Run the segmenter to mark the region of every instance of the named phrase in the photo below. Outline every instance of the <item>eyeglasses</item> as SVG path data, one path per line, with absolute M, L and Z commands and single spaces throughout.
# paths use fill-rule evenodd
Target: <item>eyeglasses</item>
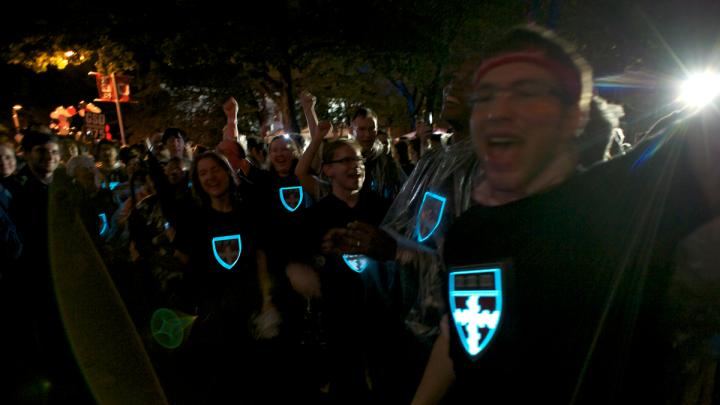
M 351 163 L 364 163 L 364 159 L 360 157 L 354 156 L 350 156 L 352 157 L 346 157 L 341 159 L 324 162 L 325 165 L 330 164 L 338 163 L 340 164 L 347 165 Z
M 490 85 L 482 85 L 470 94 L 470 103 L 475 107 L 484 107 L 497 100 L 501 94 L 505 93 L 509 101 L 519 104 L 533 102 L 544 99 L 548 97 L 554 97 L 564 99 L 564 93 L 555 86 L 548 83 L 533 81 L 520 81 L 506 87 L 501 87 Z

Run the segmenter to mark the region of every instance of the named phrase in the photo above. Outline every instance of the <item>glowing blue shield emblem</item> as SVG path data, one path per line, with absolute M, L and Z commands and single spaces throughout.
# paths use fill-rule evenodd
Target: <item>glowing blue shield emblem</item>
M 231 270 L 237 263 L 240 257 L 242 250 L 242 244 L 240 234 L 216 237 L 212 238 L 212 248 L 216 261 L 227 270 Z
M 301 186 L 295 186 L 293 187 L 283 187 L 279 189 L 279 194 L 280 200 L 282 204 L 289 212 L 293 212 L 298 209 L 301 205 L 303 200 L 303 190 Z
M 416 230 L 419 242 L 422 242 L 428 239 L 437 229 L 441 222 L 443 215 L 446 202 L 446 198 L 431 192 L 427 191 L 424 195 L 422 202 L 417 215 L 416 224 Z
M 108 224 L 107 217 L 105 213 L 100 213 L 99 215 L 98 213 L 99 223 L 99 235 L 102 236 L 107 232 L 108 228 Z
M 121 183 L 116 181 L 112 181 L 108 183 L 103 183 L 102 186 L 104 188 L 111 189 L 109 190 L 113 190 Z
M 449 297 L 451 314 L 459 337 L 467 354 L 473 361 L 477 359 L 493 338 L 498 328 L 501 319 L 503 299 L 502 294 L 502 270 L 499 266 L 463 271 L 451 272 L 449 276 Z
M 343 254 L 342 257 L 348 267 L 354 271 L 358 273 L 362 273 L 367 267 L 370 259 L 363 255 L 357 254 Z

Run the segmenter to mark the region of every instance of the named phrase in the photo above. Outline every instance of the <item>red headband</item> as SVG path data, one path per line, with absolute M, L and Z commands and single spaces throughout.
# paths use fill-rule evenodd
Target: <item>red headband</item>
M 513 63 L 532 63 L 544 68 L 555 76 L 559 81 L 562 88 L 573 103 L 579 101 L 581 90 L 581 82 L 580 77 L 577 71 L 556 60 L 549 58 L 541 52 L 533 51 L 522 51 L 502 54 L 496 57 L 486 60 L 476 71 L 473 83 L 474 87 L 478 84 L 479 80 L 489 71 L 501 65 Z

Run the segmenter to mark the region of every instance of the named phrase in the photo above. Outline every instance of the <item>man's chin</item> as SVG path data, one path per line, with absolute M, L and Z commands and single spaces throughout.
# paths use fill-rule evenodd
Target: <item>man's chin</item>
M 492 174 L 488 173 L 487 180 L 492 190 L 496 192 L 507 193 L 519 193 L 523 191 L 522 183 L 517 175 L 510 173 Z

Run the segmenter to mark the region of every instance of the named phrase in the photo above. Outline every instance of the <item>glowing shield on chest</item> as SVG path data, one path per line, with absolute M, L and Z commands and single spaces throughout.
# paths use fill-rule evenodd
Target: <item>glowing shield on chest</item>
M 237 263 L 240 257 L 242 250 L 242 244 L 241 237 L 238 233 L 234 235 L 231 235 L 215 237 L 212 240 L 212 248 L 216 261 L 227 270 L 231 270 Z
M 357 273 L 361 273 L 365 270 L 369 263 L 369 258 L 363 255 L 357 254 L 343 254 L 343 259 L 348 267 Z
M 99 235 L 102 236 L 107 232 L 108 228 L 108 224 L 107 217 L 105 213 L 100 213 L 99 215 L 98 213 L 99 225 Z
M 279 189 L 279 194 L 280 200 L 282 204 L 289 212 L 293 212 L 298 209 L 301 205 L 303 200 L 303 190 L 301 186 L 295 186 L 293 187 L 283 187 Z
M 498 266 L 450 272 L 449 278 L 449 297 L 451 314 L 455 327 L 466 353 L 472 360 L 476 360 L 483 352 L 496 334 L 501 320 L 503 302 L 502 285 L 502 268 Z
M 424 196 L 417 215 L 416 224 L 416 231 L 419 243 L 428 239 L 437 229 L 441 223 L 446 202 L 446 198 L 437 194 L 427 191 Z

